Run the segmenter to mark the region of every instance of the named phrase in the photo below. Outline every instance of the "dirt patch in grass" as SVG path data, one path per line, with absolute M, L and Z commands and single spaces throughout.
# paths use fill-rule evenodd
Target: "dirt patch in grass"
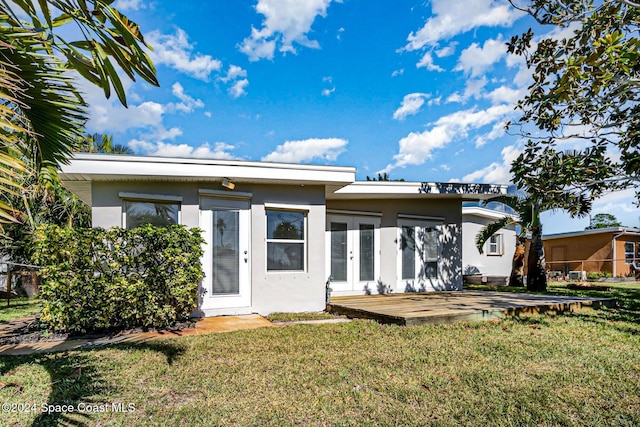
M 566 289 L 585 290 L 607 291 L 611 291 L 611 287 L 610 286 L 598 285 L 587 283 L 570 283 L 566 285 Z
M 112 330 L 104 331 L 88 334 L 75 334 L 54 332 L 42 327 L 39 320 L 36 317 L 33 321 L 23 324 L 4 333 L 0 337 L 0 345 L 5 345 L 26 344 L 40 342 L 67 340 L 92 340 L 130 334 L 146 332 L 174 332 L 195 327 L 196 320 L 190 319 L 178 322 L 169 327 L 163 328 L 144 328 L 140 327 L 123 330 Z

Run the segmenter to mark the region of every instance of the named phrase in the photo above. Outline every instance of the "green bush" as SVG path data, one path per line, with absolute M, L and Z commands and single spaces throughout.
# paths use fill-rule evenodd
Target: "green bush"
M 43 305 L 41 321 L 54 330 L 85 333 L 91 331 L 137 327 L 163 327 L 188 317 L 197 305 L 197 288 L 203 276 L 201 261 L 203 240 L 199 229 L 187 229 L 183 226 L 173 226 L 161 228 L 148 225 L 129 230 L 116 227 L 107 230 L 98 228 L 86 229 L 66 229 L 53 225 L 38 227 L 33 236 L 34 261 L 41 266 L 42 281 L 39 295 Z

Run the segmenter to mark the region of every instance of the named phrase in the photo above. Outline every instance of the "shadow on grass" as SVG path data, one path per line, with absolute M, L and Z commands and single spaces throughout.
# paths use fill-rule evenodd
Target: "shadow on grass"
M 38 365 L 45 369 L 50 377 L 51 391 L 46 401 L 47 409 L 53 405 L 77 405 L 82 402 L 91 405 L 101 405 L 105 404 L 104 398 L 96 397 L 118 391 L 111 378 L 106 376 L 107 372 L 102 372 L 98 364 L 99 358 L 97 354 L 98 350 L 79 350 L 71 352 L 36 354 L 25 356 L 0 356 L 0 375 L 4 375 L 16 369 L 22 365 Z M 66 425 L 85 426 L 90 424 L 89 417 L 92 413 L 66 412 L 40 412 L 41 403 L 37 403 L 37 410 L 39 414 L 32 423 L 32 427 Z M 184 347 L 174 342 L 162 341 L 112 346 L 125 351 L 130 350 L 134 351 L 148 349 L 165 355 L 167 363 L 171 365 L 184 351 Z M 21 389 L 14 397 L 19 400 Z M 129 402 L 123 402 L 125 408 Z
M 613 327 L 623 332 L 638 335 L 640 334 L 640 287 L 621 287 L 611 286 L 610 290 L 569 289 L 565 286 L 549 286 L 547 294 L 572 297 L 603 298 L 612 298 L 616 300 L 616 308 L 609 309 L 605 308 L 596 310 L 596 315 L 579 312 L 578 313 L 568 312 L 561 314 L 562 315 L 578 318 L 583 321 L 592 322 L 600 324 L 607 323 Z M 527 293 L 524 288 L 484 285 L 465 285 L 465 289 L 484 291 L 514 292 Z M 639 327 L 624 326 L 630 324 L 639 325 Z

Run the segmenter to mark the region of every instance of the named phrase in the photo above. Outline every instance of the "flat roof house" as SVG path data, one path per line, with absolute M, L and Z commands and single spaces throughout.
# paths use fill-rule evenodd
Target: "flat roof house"
M 630 266 L 634 262 L 640 262 L 640 229 L 628 227 L 610 227 L 606 228 L 554 234 L 544 235 L 543 240 L 547 269 L 556 272 L 566 275 L 573 271 L 584 272 L 584 274 L 591 272 L 601 272 L 610 273 L 613 277 L 625 276 L 632 273 Z
M 204 293 L 199 303 L 199 314 L 207 316 L 230 314 L 317 311 L 325 308 L 326 284 L 330 277 L 332 294 L 353 294 L 462 289 L 462 201 L 476 200 L 507 193 L 504 185 L 401 182 L 355 182 L 355 168 L 242 161 L 189 159 L 91 154 L 76 154 L 69 164 L 62 166 L 60 174 L 63 184 L 91 205 L 93 227 L 134 227 L 145 222 L 160 224 L 178 223 L 203 229 L 205 243 L 203 261 L 205 276 L 201 286 Z

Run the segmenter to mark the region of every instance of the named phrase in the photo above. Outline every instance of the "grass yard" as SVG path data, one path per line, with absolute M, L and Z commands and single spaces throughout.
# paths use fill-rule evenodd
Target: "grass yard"
M 150 343 L 56 354 L 0 358 L 0 402 L 36 404 L 36 412 L 6 412 L 0 415 L 3 425 L 167 425 L 321 425 L 351 426 L 382 425 L 422 426 L 429 425 L 640 425 L 640 285 L 617 287 L 611 292 L 622 299 L 620 308 L 551 317 L 542 316 L 486 322 L 402 327 L 381 325 L 366 320 L 335 324 L 296 325 L 159 341 Z M 41 413 L 41 404 L 81 404 L 100 410 L 100 404 L 133 404 L 134 412 Z M 585 294 L 554 285 L 554 292 L 578 295 Z M 608 296 L 608 292 L 595 292 L 599 296 Z
M 39 300 L 35 299 L 31 299 L 24 297 L 19 298 L 12 298 L 10 302 L 10 306 L 7 306 L 6 299 L 0 299 L 0 323 L 9 321 L 17 318 L 39 313 L 41 309 L 41 304 Z

